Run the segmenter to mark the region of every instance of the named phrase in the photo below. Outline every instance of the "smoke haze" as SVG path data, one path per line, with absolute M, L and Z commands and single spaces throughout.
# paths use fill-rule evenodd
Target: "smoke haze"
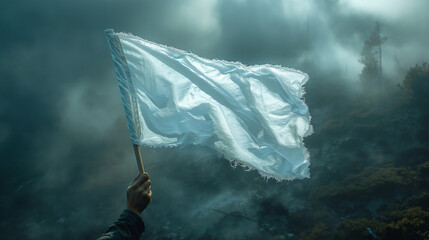
M 301 70 L 309 74 L 310 79 L 306 87 L 306 100 L 312 115 L 315 135 L 304 139 L 311 155 L 311 179 L 277 183 L 272 180 L 266 181 L 254 171 L 246 171 L 240 167 L 232 168 L 226 160 L 217 158 L 216 154 L 205 148 L 165 149 L 142 149 L 145 167 L 151 178 L 153 195 L 152 203 L 142 215 L 146 225 L 145 239 L 225 239 L 248 239 L 252 236 L 258 236 L 265 226 L 262 222 L 291 222 L 276 213 L 261 215 L 265 209 L 277 209 L 277 213 L 300 211 L 309 203 L 310 186 L 316 181 L 330 182 L 339 176 L 322 175 L 320 169 L 327 167 L 332 156 L 351 158 L 348 151 L 359 154 L 355 146 L 338 151 L 317 133 L 329 119 L 339 119 L 346 102 L 354 102 L 364 94 L 359 86 L 359 74 L 363 66 L 358 60 L 365 40 L 369 37 L 376 21 L 380 21 L 382 34 L 388 38 L 383 45 L 383 71 L 386 79 L 392 86 L 402 82 L 409 67 L 427 61 L 429 32 L 429 1 L 367 1 L 265 0 L 260 1 L 242 0 L 128 1 L 31 1 L 19 0 L 5 2 L 0 9 L 0 154 L 0 179 L 0 230 L 7 239 L 94 239 L 113 222 L 125 206 L 125 189 L 137 173 L 136 165 L 110 54 L 104 34 L 105 29 L 112 28 L 116 31 L 129 32 L 149 40 L 192 52 L 206 58 L 215 58 L 251 64 L 276 64 Z M 290 236 L 298 234 L 291 228 L 283 236 Z

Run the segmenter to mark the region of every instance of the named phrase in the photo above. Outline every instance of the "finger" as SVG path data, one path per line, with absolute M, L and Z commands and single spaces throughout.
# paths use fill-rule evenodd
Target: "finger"
M 146 190 L 142 192 L 142 196 L 143 195 L 148 198 L 151 198 L 152 196 L 152 190 L 151 192 L 150 188 L 146 189 Z
M 144 191 L 150 187 L 151 183 L 151 181 L 149 180 L 145 182 L 144 183 L 136 189 L 139 191 Z
M 146 172 L 144 173 L 129 187 L 134 189 L 136 188 L 148 180 L 149 177 L 147 173 Z
M 141 174 L 139 171 L 137 175 L 130 184 L 131 186 L 141 175 Z

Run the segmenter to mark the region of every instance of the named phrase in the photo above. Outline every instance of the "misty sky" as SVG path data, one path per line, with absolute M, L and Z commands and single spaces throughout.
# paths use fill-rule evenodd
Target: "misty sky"
M 307 72 L 310 76 L 307 99 L 323 96 L 312 84 L 321 84 L 325 81 L 341 81 L 353 87 L 362 68 L 358 60 L 365 39 L 371 34 L 376 20 L 380 22 L 383 35 L 388 38 L 383 47 L 384 75 L 392 82 L 399 83 L 409 67 L 428 60 L 429 20 L 429 1 L 417 0 L 381 0 L 377 1 L 347 0 L 308 1 L 300 0 L 251 0 L 115 1 L 111 0 L 95 1 L 16 1 L 4 2 L 0 10 L 0 176 L 1 180 L 0 199 L 0 231 L 10 235 L 12 239 L 39 239 L 45 236 L 67 239 L 74 239 L 70 232 L 78 227 L 80 236 L 92 238 L 114 220 L 125 205 L 125 189 L 137 171 L 110 53 L 104 34 L 104 29 L 111 28 L 118 32 L 128 32 L 146 39 L 196 53 L 202 57 L 238 61 L 247 64 L 278 64 Z M 164 150 L 144 150 L 144 164 L 152 179 L 153 201 L 143 216 L 153 231 L 163 225 L 170 232 L 204 232 L 223 216 L 212 209 L 228 211 L 239 210 L 250 215 L 254 199 L 268 196 L 287 203 L 293 208 L 300 201 L 287 190 L 288 183 L 267 182 L 254 172 L 247 172 L 240 168 L 231 168 L 227 162 L 206 149 Z M 318 121 L 318 111 L 321 105 L 309 104 L 314 121 Z M 310 162 L 317 162 L 317 158 L 311 158 Z

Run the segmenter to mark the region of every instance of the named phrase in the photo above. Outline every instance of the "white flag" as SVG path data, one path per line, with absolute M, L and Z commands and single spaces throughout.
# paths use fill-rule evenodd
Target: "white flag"
M 302 98 L 304 93 L 303 86 L 308 79 L 307 75 L 299 71 L 278 66 L 266 65 L 246 66 L 240 63 L 205 59 L 190 53 L 158 44 L 127 34 L 106 30 L 107 39 L 111 49 L 132 143 L 142 146 L 159 147 L 170 147 L 192 145 L 209 146 L 231 162 L 257 170 L 263 177 L 272 177 L 278 180 L 309 177 L 309 154 L 304 146 L 303 138 L 312 133 L 308 108 Z

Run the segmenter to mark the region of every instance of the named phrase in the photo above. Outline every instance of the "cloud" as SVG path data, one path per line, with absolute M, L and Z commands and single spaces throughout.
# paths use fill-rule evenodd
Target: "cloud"
M 394 0 L 392 1 L 385 0 L 373 1 L 345 0 L 340 0 L 339 4 L 341 11 L 348 12 L 354 12 L 360 14 L 369 14 L 377 17 L 387 21 L 398 21 L 403 20 L 404 17 L 410 17 L 415 14 L 421 14 L 424 8 L 427 4 L 417 0 L 407 1 Z
M 174 38 L 189 42 L 193 51 L 201 51 L 212 46 L 218 39 L 221 30 L 218 19 L 217 12 L 215 9 L 217 4 L 217 0 L 196 1 L 188 0 L 178 5 L 174 5 L 169 6 L 170 14 L 164 21 L 163 28 L 164 26 L 165 31 L 171 32 Z

